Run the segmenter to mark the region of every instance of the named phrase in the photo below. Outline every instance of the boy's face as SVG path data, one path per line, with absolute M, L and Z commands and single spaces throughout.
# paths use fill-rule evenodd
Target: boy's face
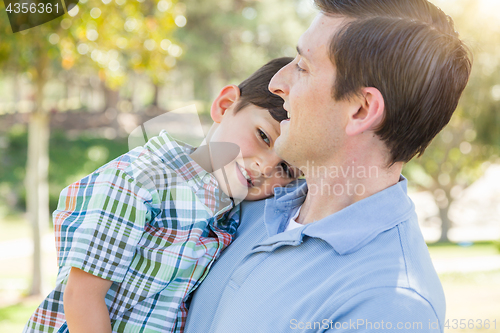
M 220 142 L 226 142 L 235 144 L 241 149 L 238 157 L 224 167 L 225 178 L 221 168 L 213 173 L 224 192 L 233 198 L 251 200 L 258 200 L 271 196 L 275 187 L 286 185 L 300 175 L 300 170 L 289 165 L 276 155 L 273 146 L 280 133 L 280 125 L 270 114 L 267 110 L 251 104 L 237 112 L 234 112 L 234 104 L 224 112 L 217 124 L 209 139 L 209 145 L 213 151 L 211 143 Z

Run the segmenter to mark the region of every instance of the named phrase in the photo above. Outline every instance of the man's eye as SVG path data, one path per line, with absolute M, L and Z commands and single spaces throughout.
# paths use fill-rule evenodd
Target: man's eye
M 300 72 L 305 72 L 306 70 L 299 66 L 298 62 L 296 65 L 297 70 Z
M 259 134 L 263 141 L 269 146 L 270 146 L 270 139 L 268 137 L 262 130 L 258 129 Z
M 280 165 L 283 170 L 286 174 L 288 178 L 295 178 L 295 177 L 289 165 L 284 162 L 283 161 Z

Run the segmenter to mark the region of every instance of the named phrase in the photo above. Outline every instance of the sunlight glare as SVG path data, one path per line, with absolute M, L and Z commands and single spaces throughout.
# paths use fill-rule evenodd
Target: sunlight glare
M 479 0 L 478 2 L 479 10 L 480 14 L 484 15 L 486 17 L 494 17 L 498 19 L 500 19 L 500 1 L 496 0 Z

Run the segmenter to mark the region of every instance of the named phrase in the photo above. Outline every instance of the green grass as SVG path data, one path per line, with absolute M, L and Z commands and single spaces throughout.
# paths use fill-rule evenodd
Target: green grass
M 500 270 L 493 270 L 495 271 L 477 272 L 469 272 L 465 274 L 458 272 L 449 272 L 440 274 L 439 276 L 442 283 L 464 284 L 473 285 L 484 285 L 488 283 L 498 285 L 500 288 Z
M 450 329 L 445 329 L 445 333 L 464 333 L 481 332 L 496 333 L 500 332 L 500 269 L 495 271 L 462 273 L 457 272 L 440 274 L 440 278 L 446 297 L 446 317 L 449 321 Z M 495 319 L 497 325 L 495 330 L 492 325 L 489 329 L 481 329 L 477 328 L 471 329 L 453 329 L 453 319 L 463 319 L 467 322 L 471 320 L 484 322 L 488 319 L 491 324 Z
M 500 252 L 498 248 L 498 243 L 493 241 L 474 242 L 472 246 L 461 246 L 457 244 L 453 243 L 434 243 L 428 244 L 429 252 L 432 258 L 457 258 L 479 256 L 500 255 Z
M 40 303 L 40 299 L 28 299 L 24 301 L 13 305 L 0 308 L 0 332 L 21 332 L 25 324 L 33 312 Z
M 445 294 L 447 307 L 446 314 L 446 318 L 450 320 L 450 326 L 453 319 L 480 320 L 497 320 L 497 329 L 490 328 L 489 330 L 481 329 L 451 329 L 453 328 L 445 329 L 445 333 L 500 332 L 500 270 L 477 272 L 455 272 L 443 273 L 439 275 Z M 449 243 L 440 243 L 428 244 L 429 251 L 433 259 L 457 259 L 468 257 L 500 255 L 498 248 L 497 242 L 491 241 L 486 241 L 482 242 L 477 242 L 469 246 L 461 246 L 457 244 Z

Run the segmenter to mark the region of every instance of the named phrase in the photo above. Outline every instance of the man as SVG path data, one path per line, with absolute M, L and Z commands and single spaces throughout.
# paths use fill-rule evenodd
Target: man
M 296 59 L 276 74 L 270 84 L 270 90 L 284 99 L 284 108 L 289 112 L 290 120 L 281 122 L 281 135 L 274 144 L 279 156 L 304 172 L 306 181 L 275 191 L 275 197 L 264 201 L 242 204 L 241 223 L 236 240 L 223 254 L 193 297 L 185 332 L 285 332 L 297 330 L 370 332 L 389 329 L 410 332 L 443 332 L 445 313 L 444 294 L 419 228 L 413 204 L 406 194 L 406 180 L 400 174 L 404 163 L 417 154 L 421 155 L 433 138 L 449 121 L 470 74 L 471 64 L 469 53 L 454 30 L 452 20 L 436 7 L 424 0 L 315 0 L 321 12 L 298 42 Z

